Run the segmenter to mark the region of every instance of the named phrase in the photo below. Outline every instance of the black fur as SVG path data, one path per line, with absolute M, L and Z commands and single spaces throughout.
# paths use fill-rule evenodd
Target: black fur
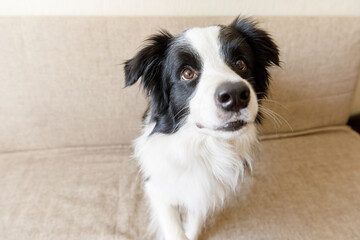
M 180 80 L 181 74 L 185 67 L 190 66 L 198 72 L 201 73 L 201 62 L 199 57 L 189 44 L 178 41 L 181 36 L 175 37 L 166 32 L 155 35 L 148 40 L 151 43 L 143 49 L 133 58 L 125 62 L 125 74 L 126 86 L 130 86 L 136 82 L 142 76 L 141 84 L 142 83 L 146 92 L 150 97 L 150 108 L 146 111 L 144 119 L 148 113 L 151 117 L 151 121 L 157 123 L 154 128 L 152 134 L 158 132 L 167 134 L 176 132 L 181 126 L 181 120 L 185 118 L 188 113 L 188 101 L 197 84 L 196 80 L 188 82 L 184 82 Z
M 247 64 L 248 70 L 244 72 L 238 72 L 239 75 L 250 83 L 251 83 L 260 101 L 266 96 L 269 84 L 269 74 L 267 68 L 272 65 L 276 65 L 279 66 L 279 52 L 278 48 L 268 33 L 256 26 L 257 24 L 249 19 L 241 19 L 237 17 L 230 26 L 223 26 L 220 35 L 220 41 L 223 45 L 221 50 L 226 62 L 231 66 L 233 66 L 234 62 L 240 58 Z M 261 115 L 260 111 L 256 120 L 260 123 Z
M 153 100 L 152 103 L 155 104 L 153 107 L 162 111 L 166 108 L 168 85 L 165 81 L 161 81 L 162 75 L 162 70 L 165 53 L 173 37 L 172 35 L 165 31 L 155 35 L 148 39 L 149 45 L 144 48 L 133 58 L 125 62 L 125 82 L 126 86 L 130 86 L 134 84 L 142 76 L 141 84 L 142 83 L 147 94 L 150 95 Z
M 195 49 L 185 42 L 179 40 L 183 37 L 181 34 L 175 37 L 165 31 L 155 35 L 148 39 L 149 45 L 145 46 L 135 57 L 125 62 L 125 80 L 126 86 L 132 85 L 140 78 L 146 92 L 150 97 L 150 103 L 149 108 L 145 114 L 151 117 L 150 121 L 156 124 L 152 134 L 157 132 L 168 134 L 176 132 L 182 126 L 182 121 L 188 114 L 188 102 L 197 85 L 198 79 L 201 79 L 202 62 Z M 258 99 L 262 99 L 266 94 L 269 82 L 269 74 L 266 68 L 272 65 L 279 65 L 279 52 L 277 46 L 266 32 L 256 27 L 256 24 L 248 19 L 244 19 L 236 18 L 234 22 L 228 26 L 221 26 L 221 31 L 219 36 L 222 47 L 220 51 L 228 65 L 243 78 L 248 80 L 256 91 Z M 180 79 L 181 73 L 186 66 L 190 66 L 199 73 L 197 80 L 186 82 Z M 233 68 L 234 64 L 239 58 L 246 62 L 249 70 L 241 72 Z M 256 118 L 259 122 L 260 115 Z

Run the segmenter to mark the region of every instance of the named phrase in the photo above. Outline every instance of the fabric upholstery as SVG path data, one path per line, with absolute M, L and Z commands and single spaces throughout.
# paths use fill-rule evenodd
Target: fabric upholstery
M 240 194 L 227 209 L 213 217 L 209 220 L 202 240 L 280 239 L 349 239 L 360 239 L 359 205 L 360 187 L 360 136 L 344 127 L 290 138 L 270 139 L 264 141 L 252 176 L 247 175 Z M 133 240 L 148 239 L 144 234 L 148 220 L 146 202 L 142 194 L 141 183 L 135 162 L 129 158 L 131 150 L 125 146 L 74 148 L 0 154 L 0 239 L 12 240 L 25 239 L 66 239 L 70 240 L 107 239 Z
M 133 56 L 145 38 L 163 28 L 175 34 L 189 27 L 231 23 L 233 17 L 104 17 L 2 17 L 0 21 L 0 101 L 0 152 L 9 152 L 23 150 L 103 145 L 127 144 L 138 134 L 141 125 L 140 118 L 146 105 L 142 92 L 138 87 L 123 89 L 124 83 L 122 62 Z M 359 18 L 315 17 L 258 17 L 262 27 L 269 31 L 280 47 L 282 68 L 272 68 L 273 79 L 270 98 L 276 102 L 268 101 L 266 106 L 281 115 L 282 126 L 268 120 L 264 121 L 264 133 L 282 133 L 291 131 L 287 121 L 294 131 L 304 130 L 328 126 L 345 124 L 348 119 L 354 87 L 359 73 L 360 49 L 360 29 Z
M 141 188 L 141 179 L 135 162 L 131 157 L 131 141 L 139 134 L 142 113 L 146 106 L 146 101 L 139 87 L 124 89 L 123 62 L 134 55 L 145 38 L 163 28 L 175 34 L 189 27 L 231 23 L 231 17 L 3 17 L 0 20 L 0 171 L 0 239 L 9 240 L 29 239 L 84 240 L 94 239 L 105 240 L 146 240 L 145 230 L 148 222 L 146 201 Z M 280 47 L 282 67 L 270 69 L 273 77 L 270 94 L 265 106 L 279 114 L 279 120 L 264 119 L 262 145 L 251 176 L 246 176 L 239 196 L 229 203 L 229 207 L 220 213 L 210 217 L 201 240 L 270 239 L 360 239 L 360 184 L 360 136 L 345 126 L 354 96 L 354 89 L 360 68 L 360 26 L 358 17 L 259 17 L 260 26 L 269 31 Z

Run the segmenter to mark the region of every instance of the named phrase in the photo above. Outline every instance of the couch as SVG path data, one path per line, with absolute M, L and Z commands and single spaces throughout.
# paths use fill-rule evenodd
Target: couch
M 135 161 L 131 156 L 131 142 L 139 133 L 141 126 L 141 116 L 146 106 L 146 100 L 140 87 L 124 88 L 123 62 L 134 55 L 147 36 L 163 28 L 175 34 L 189 27 L 231 23 L 234 17 L 1 17 L 0 23 L 0 239 L 7 240 L 35 239 L 114 240 L 151 239 L 145 234 L 148 221 L 146 200 L 143 195 L 140 175 Z M 211 216 L 206 225 L 201 240 L 240 239 L 360 239 L 360 135 L 346 126 L 360 69 L 360 17 L 298 17 L 284 16 L 280 17 L 256 17 L 262 27 L 270 32 L 280 48 L 281 68 L 271 68 L 272 81 L 268 100 L 264 101 L 265 106 L 275 112 L 265 117 L 261 130 L 261 146 L 252 174 L 245 177 L 240 195 L 236 196 L 227 208 Z

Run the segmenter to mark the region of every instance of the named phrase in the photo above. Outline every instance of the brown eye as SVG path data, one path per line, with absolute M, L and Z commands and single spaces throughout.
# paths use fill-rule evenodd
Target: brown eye
M 181 78 L 182 80 L 187 81 L 192 80 L 196 78 L 196 74 L 194 70 L 192 68 L 188 67 L 186 68 L 182 71 Z
M 246 65 L 244 61 L 242 60 L 237 60 L 235 63 L 235 68 L 239 70 L 246 70 Z

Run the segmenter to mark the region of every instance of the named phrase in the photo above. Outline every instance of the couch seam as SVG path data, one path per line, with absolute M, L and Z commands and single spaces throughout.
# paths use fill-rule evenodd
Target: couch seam
M 26 149 L 20 150 L 4 151 L 0 152 L 0 155 L 5 155 L 18 154 L 36 152 L 55 152 L 60 151 L 64 153 L 65 152 L 79 152 L 89 150 L 95 152 L 101 150 L 107 149 L 108 150 L 123 151 L 123 150 L 131 148 L 131 144 L 113 144 L 109 145 L 96 145 L 76 146 L 62 147 L 48 148 L 44 148 Z
M 262 135 L 258 138 L 262 141 L 274 140 L 279 139 L 289 138 L 298 137 L 316 134 L 320 134 L 322 133 L 339 131 L 346 132 L 350 133 L 352 136 L 359 137 L 359 135 L 352 130 L 349 126 L 345 125 L 339 125 L 337 126 L 332 126 L 305 130 L 288 133 L 282 133 L 272 134 Z
M 65 147 L 48 148 L 28 149 L 20 150 L 4 151 L 0 152 L 0 155 L 7 155 L 27 153 L 36 152 L 40 153 L 51 152 L 56 152 L 61 151 L 62 153 L 71 152 L 75 152 L 90 151 L 95 152 L 100 151 L 105 149 L 109 150 L 118 151 L 123 151 L 128 149 L 132 147 L 132 144 L 122 144 L 100 145 L 71 146 Z M 360 135 L 353 131 L 349 126 L 345 125 L 338 125 L 340 126 L 335 126 L 319 128 L 300 131 L 289 133 L 283 133 L 262 135 L 258 138 L 262 141 L 265 141 L 297 137 L 322 133 L 338 131 L 348 132 L 354 137 L 358 138 Z

